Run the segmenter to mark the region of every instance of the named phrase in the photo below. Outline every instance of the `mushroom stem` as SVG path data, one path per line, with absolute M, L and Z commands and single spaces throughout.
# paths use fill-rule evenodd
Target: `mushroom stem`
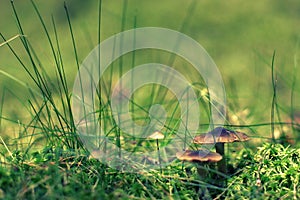
M 203 163 L 201 163 L 199 162 L 197 166 L 197 170 L 198 174 L 202 180 L 205 180 L 208 173 L 208 172 L 206 168 Z
M 222 160 L 220 160 L 217 164 L 219 173 L 220 172 L 221 172 L 226 175 L 227 174 L 226 159 L 224 155 L 225 155 L 224 148 L 224 143 L 216 143 L 215 148 L 216 148 L 216 152 L 220 154 L 223 157 Z
M 208 169 L 206 168 L 204 163 L 203 162 L 199 162 L 197 165 L 197 171 L 201 181 L 206 182 L 208 181 Z M 201 199 L 212 199 L 210 195 L 210 193 L 206 186 L 202 185 L 204 186 L 200 186 L 199 197 Z
M 160 170 L 161 175 L 162 173 L 161 159 L 160 152 L 158 139 L 156 139 L 157 150 L 158 154 L 158 159 Z

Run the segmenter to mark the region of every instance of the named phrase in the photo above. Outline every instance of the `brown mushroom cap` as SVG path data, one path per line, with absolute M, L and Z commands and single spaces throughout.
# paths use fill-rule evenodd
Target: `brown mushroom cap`
M 178 152 L 177 151 L 176 156 L 179 160 L 192 162 L 196 161 L 203 162 L 217 162 L 221 160 L 222 158 L 222 156 L 220 154 L 208 151 L 209 150 L 187 150 L 182 152 Z
M 226 129 L 222 127 L 218 127 L 206 134 L 202 134 L 194 137 L 193 142 L 193 143 L 200 144 L 204 144 L 223 143 L 230 143 L 235 142 L 246 141 L 250 139 L 246 134 L 238 131 L 233 131 Z
M 164 139 L 164 134 L 160 133 L 162 132 L 156 131 L 155 132 L 151 134 L 151 135 L 146 138 L 152 140 L 160 139 Z

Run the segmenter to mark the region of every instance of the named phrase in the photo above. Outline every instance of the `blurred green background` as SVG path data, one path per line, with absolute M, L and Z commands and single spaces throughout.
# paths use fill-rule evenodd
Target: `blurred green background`
M 121 31 L 123 24 L 125 30 L 133 28 L 136 18 L 136 27 L 162 27 L 180 31 L 196 40 L 205 48 L 217 65 L 223 77 L 227 96 L 229 113 L 239 116 L 238 124 L 250 124 L 270 122 L 271 103 L 273 93 L 271 71 L 272 52 L 276 51 L 275 66 L 277 77 L 278 103 L 281 109 L 284 122 L 291 111 L 290 100 L 293 76 L 300 78 L 299 61 L 300 11 L 300 2 L 296 0 L 281 1 L 277 0 L 253 1 L 230 0 L 226 1 L 201 1 L 181 0 L 177 1 L 167 0 L 162 1 L 154 0 L 150 1 L 128 0 L 126 8 L 123 1 L 116 1 L 102 0 L 102 10 L 101 41 Z M 65 2 L 69 9 L 80 62 L 84 59 L 93 48 L 97 45 L 98 1 L 91 1 L 70 0 Z M 50 33 L 53 38 L 53 26 L 51 20 L 52 15 L 57 28 L 68 81 L 70 88 L 76 75 L 76 64 L 67 20 L 62 1 L 35 1 Z M 51 77 L 55 75 L 51 50 L 42 27 L 30 1 L 26 0 L 21 1 L 15 0 L 15 5 L 27 38 L 31 43 L 41 62 Z M 4 104 L 2 114 L 7 117 L 23 120 L 21 112 L 22 104 L 26 99 L 25 88 L 6 76 L 0 74 L 0 95 L 5 90 Z M 27 83 L 33 88 L 34 85 L 7 46 L 0 46 L 0 69 Z M 19 33 L 9 0 L 0 0 L 0 31 L 8 40 Z M 10 43 L 26 65 L 30 63 L 18 38 L 10 42 Z M 300 110 L 300 83 L 298 79 L 295 85 L 293 110 Z M 266 127 L 257 132 L 270 137 L 270 128 Z M 231 123 L 238 123 L 234 119 Z M 125 16 L 121 14 L 126 10 Z M 4 41 L 0 38 L 0 44 Z

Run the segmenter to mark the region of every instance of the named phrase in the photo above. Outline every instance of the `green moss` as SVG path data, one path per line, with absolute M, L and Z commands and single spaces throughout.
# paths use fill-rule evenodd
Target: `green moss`
M 295 149 L 278 144 L 265 143 L 262 147 L 258 147 L 258 150 L 255 154 L 251 153 L 251 157 L 245 150 L 240 154 L 244 155 L 238 158 L 240 162 L 239 166 L 241 170 L 238 175 L 233 176 L 229 181 L 229 186 L 226 193 L 226 198 L 230 199 L 232 198 L 237 199 L 244 197 L 263 199 L 297 199 L 300 197 L 298 192 L 300 188 L 299 182 L 300 178 L 300 149 Z

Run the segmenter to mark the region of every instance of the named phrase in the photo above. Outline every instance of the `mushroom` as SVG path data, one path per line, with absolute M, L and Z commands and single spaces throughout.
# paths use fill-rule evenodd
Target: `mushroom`
M 214 163 L 220 161 L 222 158 L 222 156 L 218 153 L 211 152 L 207 150 L 199 149 L 201 150 L 188 150 L 181 152 L 177 152 L 176 155 L 177 158 L 182 161 L 194 162 L 203 163 L 201 164 L 208 163 Z M 205 176 L 207 173 L 208 172 L 197 167 L 198 173 L 201 176 Z
M 228 130 L 222 127 L 218 127 L 205 134 L 197 135 L 199 136 L 194 137 L 193 143 L 198 144 L 215 144 L 216 152 L 223 156 L 225 155 L 224 150 L 224 143 L 242 142 L 250 139 L 246 134 L 241 132 Z M 223 159 L 218 163 L 218 170 L 223 173 L 227 175 L 226 161 L 227 160 Z
M 205 164 L 209 164 L 217 162 L 221 160 L 222 160 L 222 156 L 220 154 L 213 152 L 209 151 L 206 149 L 201 149 L 197 150 L 184 150 L 186 151 L 176 153 L 176 157 L 180 160 L 182 161 L 195 162 L 199 164 L 201 166 L 197 166 L 197 170 L 199 175 L 200 175 L 201 179 L 205 179 L 207 174 L 207 169 L 205 169 L 203 165 Z M 206 186 L 205 185 L 201 186 L 200 184 L 199 199 L 212 199 L 208 190 Z
M 208 164 L 217 162 L 221 160 L 222 160 L 222 156 L 219 153 L 211 152 L 205 149 L 201 149 L 199 150 L 188 150 L 181 152 L 177 152 L 176 155 L 177 158 L 182 161 L 195 162 L 199 164 L 201 166 L 197 166 L 197 171 L 201 178 L 204 179 L 205 179 L 207 174 L 207 170 L 204 168 L 203 164 Z M 202 199 L 211 199 L 210 194 L 207 188 L 200 185 L 201 191 L 199 198 Z
M 159 149 L 159 145 L 158 140 L 160 139 L 164 139 L 164 134 L 163 134 L 159 131 L 155 131 L 155 132 L 151 134 L 151 135 L 146 138 L 149 140 L 156 140 L 156 143 L 158 155 L 158 159 L 160 167 L 160 172 L 162 173 L 161 163 L 161 159 Z

